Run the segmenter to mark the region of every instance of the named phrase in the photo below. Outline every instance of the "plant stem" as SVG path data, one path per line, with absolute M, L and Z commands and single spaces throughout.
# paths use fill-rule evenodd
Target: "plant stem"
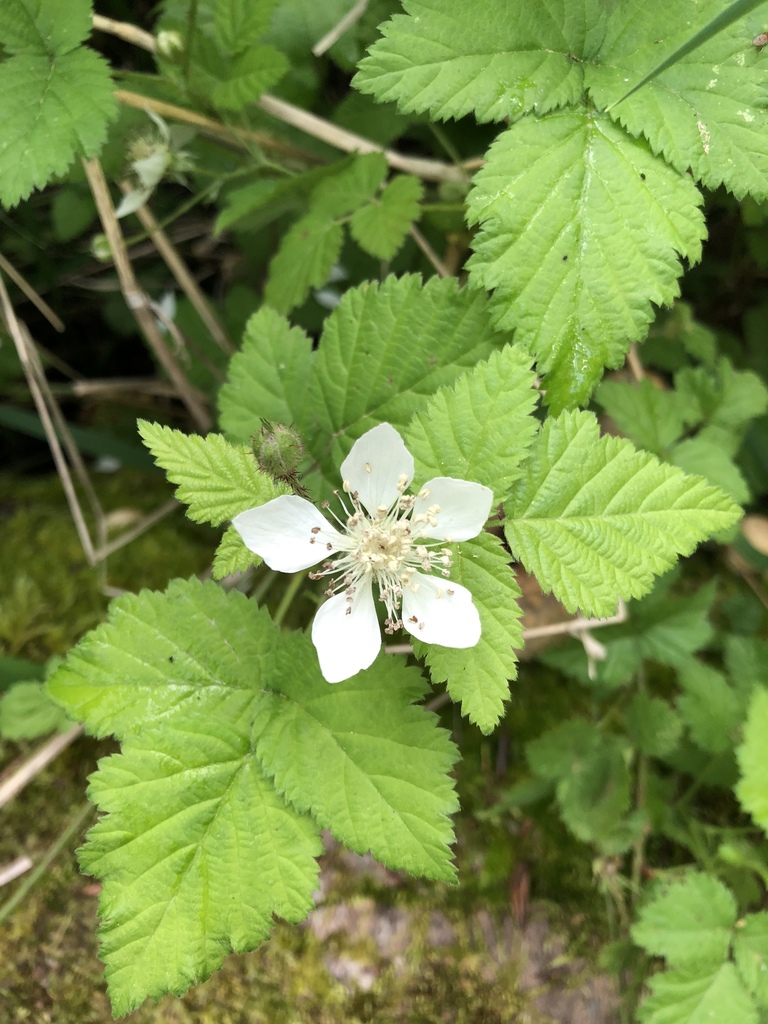
M 305 572 L 300 572 L 293 575 L 287 586 L 273 618 L 276 625 L 281 625 L 293 601 L 306 577 Z
M 96 810 L 90 802 L 86 802 L 54 843 L 48 849 L 40 862 L 8 900 L 0 906 L 0 924 L 6 920 L 9 916 L 24 899 L 47 870 L 51 863 L 81 827 L 85 820 Z

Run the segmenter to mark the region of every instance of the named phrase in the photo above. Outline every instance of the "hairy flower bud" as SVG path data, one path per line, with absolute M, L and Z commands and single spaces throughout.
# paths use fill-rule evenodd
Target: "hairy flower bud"
M 304 447 L 298 433 L 294 428 L 281 423 L 272 423 L 264 421 L 259 435 L 253 439 L 253 450 L 260 469 L 274 478 L 294 483 L 299 464 L 304 454 Z

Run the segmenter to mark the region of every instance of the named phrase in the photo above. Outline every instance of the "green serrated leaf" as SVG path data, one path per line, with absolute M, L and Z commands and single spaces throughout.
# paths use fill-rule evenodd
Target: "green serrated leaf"
M 627 440 L 599 435 L 597 420 L 588 412 L 570 412 L 548 420 L 540 432 L 513 497 L 506 505 L 505 533 L 513 553 L 538 580 L 544 591 L 552 591 L 571 613 L 580 608 L 588 615 L 611 615 L 615 610 L 617 598 L 639 597 L 651 589 L 653 577 L 670 569 L 678 555 L 687 555 L 706 537 L 735 523 L 741 512 L 723 492 L 632 447 Z
M 544 112 L 579 100 L 584 85 L 581 58 L 590 54 L 601 41 L 604 7 L 593 0 L 574 5 L 561 0 L 538 5 L 512 4 L 500 11 L 494 0 L 476 0 L 470 7 L 458 0 L 409 0 L 405 5 L 406 15 L 396 15 L 380 29 L 384 33 L 361 62 L 353 85 L 382 101 L 395 100 L 402 112 L 430 112 L 434 119 L 459 118 L 473 111 L 479 121 L 501 120 L 533 111 Z
M 344 163 L 336 174 L 323 180 L 313 191 L 310 203 L 311 212 L 319 217 L 341 217 L 354 212 L 374 197 L 387 173 L 388 165 L 382 153 L 371 153 L 354 157 L 353 163 Z
M 683 175 L 689 168 L 695 177 L 712 190 L 723 184 L 740 199 L 748 192 L 760 199 L 768 197 L 768 123 L 764 87 L 764 71 L 760 49 L 752 44 L 753 37 L 765 27 L 757 13 L 728 27 L 688 54 L 632 95 L 626 95 L 629 87 L 658 65 L 661 58 L 671 53 L 723 10 L 720 0 L 707 0 L 692 7 L 634 0 L 616 7 L 609 20 L 598 64 L 585 69 L 585 82 L 598 107 L 612 105 L 611 114 L 634 135 L 644 134 L 654 150 Z
M 231 444 L 219 434 L 210 434 L 205 437 L 184 434 L 180 431 L 145 421 L 138 421 L 139 434 L 160 467 L 166 471 L 169 480 L 177 486 L 176 497 L 189 506 L 187 514 L 194 522 L 207 522 L 216 526 L 245 510 L 266 503 L 281 494 L 291 493 L 289 489 L 259 470 L 254 456 L 248 448 Z
M 228 69 L 227 79 L 215 83 L 211 91 L 211 99 L 215 107 L 227 110 L 238 111 L 250 104 L 256 102 L 261 94 L 271 88 L 285 73 L 289 68 L 287 58 L 277 50 L 268 46 L 254 46 L 235 57 Z
M 378 200 L 358 209 L 353 213 L 350 223 L 350 233 L 357 243 L 372 256 L 385 260 L 391 260 L 400 248 L 414 223 L 420 217 L 420 204 L 424 191 L 422 183 L 416 177 L 401 175 L 396 177 L 386 185 Z
M 744 426 L 747 422 L 764 414 L 768 409 L 768 388 L 755 373 L 748 371 L 737 371 L 726 357 L 721 358 L 712 372 L 705 367 L 685 368 L 675 375 L 675 387 L 696 410 L 697 416 L 709 425 L 734 430 Z
M 323 433 L 313 443 L 313 454 L 321 460 L 325 478 L 338 487 L 338 468 L 356 438 L 382 421 L 404 431 L 427 397 L 440 387 L 453 383 L 460 374 L 509 340 L 490 326 L 485 296 L 458 289 L 455 279 L 431 278 L 425 283 L 417 276 L 387 277 L 381 285 L 369 282 L 347 292 L 326 322 L 315 364 L 308 405 L 322 423 Z
M 225 592 L 210 580 L 203 584 L 194 579 L 172 581 L 164 593 L 143 591 L 137 595 L 128 594 L 110 603 L 109 620 L 84 637 L 48 681 L 48 692 L 74 720 L 83 721 L 89 731 L 99 736 L 113 733 L 120 738 L 143 730 L 145 725 L 187 714 L 236 718 L 255 701 L 264 684 L 261 679 L 268 653 L 279 641 L 280 634 L 267 613 L 236 591 Z
M 73 49 L 84 40 L 91 30 L 91 4 L 86 0 L 69 0 L 64 6 L 56 0 L 4 0 L 0 6 L 0 44 L 11 54 L 35 54 L 62 55 Z
M 546 374 L 547 402 L 555 410 L 586 401 L 606 366 L 619 366 L 632 340 L 643 336 L 653 316 L 652 304 L 668 304 L 677 296 L 682 257 L 697 261 L 705 231 L 700 194 L 689 178 L 669 168 L 641 142 L 631 139 L 608 119 L 587 110 L 566 109 L 541 117 L 523 119 L 499 136 L 488 151 L 486 165 L 476 174 L 468 200 L 468 222 L 480 225 L 469 266 L 471 283 L 493 291 L 492 312 L 500 328 L 516 328 L 515 339 L 537 356 L 539 368 Z
M 333 266 L 338 260 L 343 241 L 343 230 L 340 224 L 325 216 L 310 214 L 300 220 L 283 236 L 278 251 L 270 264 L 268 281 L 264 293 L 266 302 L 280 312 L 287 312 L 304 301 L 313 287 L 319 287 L 326 283 Z
M 732 748 L 746 710 L 744 697 L 729 685 L 725 677 L 719 672 L 700 661 L 692 659 L 679 673 L 679 681 L 683 691 L 677 702 L 679 712 L 690 731 L 692 740 L 702 749 L 710 753 L 722 753 Z
M 761 912 L 747 915 L 737 923 L 733 941 L 733 952 L 738 971 L 748 990 L 762 1008 L 768 1008 L 768 913 Z
M 27 197 L 34 188 L 43 188 L 54 175 L 63 175 L 77 155 L 93 157 L 105 141 L 107 125 L 116 115 L 113 87 L 106 62 L 91 50 L 80 47 L 53 58 L 28 54 L 13 56 L 0 64 L 0 122 L 3 126 L 3 142 L 0 148 L 0 202 L 8 208 Z
M 246 547 L 240 535 L 234 527 L 230 525 L 225 532 L 218 546 L 213 560 L 212 575 L 215 580 L 220 580 L 230 575 L 243 572 L 260 562 L 260 558 Z
M 718 444 L 710 442 L 706 437 L 699 436 L 681 441 L 670 449 L 668 456 L 671 463 L 688 473 L 702 476 L 715 486 L 721 489 L 739 504 L 746 504 L 750 498 L 750 490 L 740 470 L 726 450 Z
M 676 392 L 663 390 L 655 386 L 647 378 L 636 384 L 614 381 L 606 381 L 601 384 L 594 399 L 614 421 L 623 434 L 640 447 L 657 455 L 662 455 L 669 445 L 682 435 L 687 418 L 688 402 Z
M 744 729 L 744 738 L 737 750 L 738 759 L 741 775 L 736 791 L 737 796 L 744 810 L 751 815 L 764 831 L 768 832 L 768 751 L 765 740 L 768 733 L 768 691 L 761 688 L 756 691 L 752 699 Z
M 423 695 L 425 684 L 419 673 L 391 659 L 379 658 L 371 668 L 341 686 L 331 687 L 321 677 L 309 638 L 297 633 L 285 639 L 279 655 L 284 659 L 272 682 L 275 693 L 263 695 L 254 722 L 254 741 L 258 758 L 280 793 L 300 811 L 309 811 L 322 827 L 331 828 L 335 836 L 358 854 L 369 851 L 386 865 L 430 878 L 451 881 L 456 874 L 451 859 L 452 826 L 447 816 L 458 806 L 449 772 L 457 754 L 445 732 L 435 728 L 436 716 L 411 704 Z
M 11 687 L 0 699 L 0 737 L 10 740 L 32 739 L 47 735 L 56 730 L 66 730 L 73 723 L 51 699 L 46 692 L 42 681 L 19 682 Z
M 535 377 L 530 368 L 530 355 L 515 346 L 507 346 L 460 377 L 451 387 L 439 390 L 414 417 L 407 436 L 407 445 L 416 462 L 418 479 L 425 480 L 438 475 L 477 481 L 492 489 L 496 504 L 505 501 L 521 473 L 520 466 L 534 438 L 538 424 L 533 415 L 538 393 L 533 388 Z
M 484 532 L 472 541 L 456 546 L 450 578 L 469 588 L 480 616 L 482 634 L 477 645 L 469 649 L 451 649 L 414 641 L 416 656 L 424 657 L 434 683 L 445 682 L 452 699 L 461 703 L 462 713 L 488 735 L 504 714 L 504 702 L 509 698 L 509 681 L 517 677 L 517 659 L 514 652 L 523 646 L 520 608 L 517 602 L 521 594 L 507 555 L 497 537 Z
M 227 380 L 218 394 L 221 427 L 230 438 L 245 443 L 258 432 L 261 419 L 288 424 L 300 424 L 305 417 L 306 399 L 313 359 L 312 341 L 301 329 L 291 327 L 286 319 L 266 306 L 249 318 L 244 334 L 242 349 L 230 361 Z
M 682 733 L 682 722 L 673 708 L 664 699 L 649 696 L 643 692 L 636 692 L 626 709 L 625 716 L 627 732 L 634 745 L 642 752 L 653 757 L 663 757 L 675 748 Z
M 214 11 L 214 27 L 217 43 L 226 54 L 236 54 L 254 45 L 268 29 L 273 11 L 277 4 L 277 0 L 216 0 Z
M 669 971 L 654 975 L 648 983 L 652 993 L 638 1008 L 638 1021 L 642 1024 L 709 1024 L 713 1021 L 734 1022 L 740 1024 L 758 1024 L 758 1015 L 754 1004 L 745 990 L 732 963 L 725 963 L 713 969 Z
M 665 957 L 671 966 L 717 968 L 727 958 L 732 930 L 737 920 L 737 905 L 732 893 L 713 876 L 698 872 L 689 872 L 683 881 L 670 884 L 663 892 L 640 910 L 639 916 L 631 931 L 633 940 L 651 954 Z
M 119 1016 L 137 1007 L 145 998 L 183 992 L 218 969 L 229 951 L 251 951 L 269 935 L 274 914 L 298 924 L 310 909 L 318 871 L 316 859 L 323 849 L 314 823 L 287 806 L 263 776 L 250 748 L 248 710 L 215 714 L 210 706 L 192 706 L 192 713 L 158 727 L 147 724 L 124 744 L 123 753 L 101 761 L 89 787 L 89 795 L 106 814 L 90 832 L 79 859 L 84 870 L 104 880 L 100 898 L 101 950 L 113 1011 Z
M 556 791 L 563 819 L 575 836 L 583 841 L 614 845 L 630 804 L 630 780 L 624 753 L 626 740 L 606 733 L 589 722 L 574 717 L 526 745 L 526 756 L 534 773 L 557 783 Z M 619 843 L 619 850 L 629 843 L 625 840 Z

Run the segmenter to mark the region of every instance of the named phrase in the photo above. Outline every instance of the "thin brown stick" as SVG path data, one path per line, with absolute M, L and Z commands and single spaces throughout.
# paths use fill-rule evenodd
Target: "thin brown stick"
M 123 295 L 139 326 L 162 367 L 176 387 L 179 396 L 200 430 L 207 432 L 212 426 L 212 417 L 204 400 L 197 390 L 192 387 L 165 343 L 150 308 L 150 301 L 137 282 L 125 245 L 124 239 L 113 206 L 106 180 L 98 160 L 94 159 L 83 163 L 105 233 L 108 239 Z
M 156 52 L 156 40 L 152 34 L 130 23 L 120 22 L 94 13 L 92 20 L 93 28 L 98 31 L 113 35 L 140 48 L 144 49 L 151 53 Z
M 145 111 L 149 109 L 164 119 L 179 121 L 190 125 L 202 132 L 213 136 L 240 150 L 246 148 L 246 143 L 253 143 L 274 154 L 314 164 L 323 162 L 315 155 L 308 153 L 291 144 L 274 138 L 266 133 L 254 130 L 241 128 L 236 131 L 221 122 L 182 107 L 126 90 L 116 90 L 114 94 L 116 100 L 126 106 Z
M 17 286 L 58 332 L 62 332 L 66 329 L 63 322 L 39 294 L 4 256 L 0 253 L 0 268 Z
M 174 510 L 179 508 L 179 503 L 174 499 L 170 499 L 154 511 L 147 515 L 137 524 L 123 533 L 112 541 L 103 545 L 97 553 L 98 559 L 103 560 L 138 537 Z
M 57 385 L 58 388 L 77 397 L 106 397 L 116 393 L 128 392 L 133 394 L 138 393 L 162 397 L 176 397 L 176 390 L 172 383 L 163 380 L 148 378 L 116 378 L 112 379 L 96 379 L 75 381 L 70 384 Z
M 642 381 L 646 376 L 645 371 L 639 356 L 636 343 L 632 342 L 627 355 L 627 363 L 636 382 Z
M 145 204 L 134 212 L 154 243 L 161 256 L 219 348 L 229 355 L 234 354 L 235 348 L 202 291 L 173 244 L 165 233 L 159 226 L 155 218 Z M 131 188 L 125 183 L 121 183 L 121 189 L 125 194 Z
M 341 18 L 339 22 L 324 35 L 312 48 L 312 52 L 315 57 L 320 57 L 332 47 L 338 39 L 362 17 L 368 7 L 368 0 L 360 0 Z
M 0 807 L 5 805 L 16 796 L 50 763 L 83 733 L 83 725 L 77 725 L 66 732 L 58 734 L 41 745 L 34 754 L 17 769 L 0 783 Z
M 440 277 L 446 277 L 451 276 L 449 270 L 435 252 L 431 245 L 415 225 L 412 225 L 410 231 L 411 235 L 419 248 L 436 271 Z
M 89 564 L 95 564 L 95 556 L 94 547 L 82 512 L 68 464 L 59 436 L 55 428 L 41 382 L 45 379 L 36 360 L 36 353 L 33 345 L 27 343 L 27 336 L 16 316 L 10 301 L 4 281 L 0 275 L 0 303 L 8 330 L 12 337 L 37 411 L 41 420 L 77 533 Z

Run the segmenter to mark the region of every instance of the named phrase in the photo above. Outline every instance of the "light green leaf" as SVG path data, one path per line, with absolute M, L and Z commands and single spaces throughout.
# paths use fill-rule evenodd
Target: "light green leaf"
M 523 647 L 520 607 L 517 602 L 521 594 L 507 555 L 498 538 L 484 532 L 475 540 L 456 546 L 451 578 L 469 589 L 480 616 L 482 633 L 477 646 L 467 649 L 452 649 L 414 641 L 414 649 L 417 655 L 425 658 L 433 683 L 446 683 L 452 699 L 461 703 L 461 711 L 487 735 L 493 730 L 504 713 L 504 702 L 509 698 L 509 681 L 517 677 L 517 659 L 514 651 Z
M 533 772 L 543 778 L 557 782 L 557 795 L 563 819 L 575 836 L 585 842 L 613 845 L 622 830 L 622 820 L 630 807 L 630 780 L 625 757 L 626 741 L 620 737 L 607 734 L 585 719 L 573 718 L 562 723 L 526 745 L 526 756 Z M 618 852 L 629 843 L 619 843 Z
M 212 572 L 214 580 L 220 580 L 230 575 L 243 572 L 252 566 L 256 565 L 262 560 L 246 547 L 240 535 L 234 527 L 230 525 L 225 532 L 219 544 L 213 559 Z
M 214 11 L 214 27 L 217 41 L 221 49 L 228 54 L 236 54 L 256 44 L 269 27 L 271 16 L 278 0 L 216 0 Z
M 172 581 L 166 591 L 127 594 L 111 603 L 108 621 L 87 634 L 48 681 L 48 692 L 72 718 L 84 722 L 88 730 L 99 737 L 113 732 L 119 738 L 142 731 L 147 724 L 197 716 L 235 720 L 254 703 L 265 684 L 261 675 L 269 669 L 273 650 L 281 635 L 266 612 L 237 591 L 226 593 L 212 581 L 202 583 L 194 579 Z
M 285 56 L 277 50 L 268 46 L 254 46 L 235 57 L 228 68 L 228 77 L 224 80 L 215 83 L 211 92 L 211 99 L 215 107 L 227 110 L 238 111 L 250 104 L 255 104 L 261 94 L 271 88 L 285 73 L 289 68 L 289 64 Z
M 244 443 L 257 433 L 262 419 L 289 425 L 303 421 L 306 405 L 306 398 L 313 358 L 312 341 L 300 328 L 292 328 L 286 319 L 266 306 L 249 318 L 244 334 L 242 349 L 231 359 L 226 382 L 219 391 L 220 424 L 225 433 L 234 440 Z
M 692 740 L 702 749 L 710 753 L 722 753 L 732 748 L 745 714 L 745 704 L 742 696 L 730 686 L 722 674 L 699 660 L 692 659 L 679 673 L 679 681 L 683 691 L 677 702 L 678 709 L 690 732 Z
M 642 752 L 653 757 L 662 757 L 671 752 L 676 746 L 682 733 L 682 722 L 672 707 L 663 699 L 650 696 L 643 692 L 636 692 L 626 709 L 625 716 L 627 732 L 634 745 Z
M 503 345 L 509 338 L 494 331 L 490 324 L 484 295 L 458 289 L 455 279 L 430 278 L 425 284 L 416 274 L 398 278 L 389 275 L 381 285 L 369 282 L 347 292 L 326 322 L 316 359 L 308 404 L 321 423 L 323 432 L 310 444 L 327 480 L 338 486 L 338 468 L 356 438 L 382 421 L 404 431 L 427 397 Z
M 309 638 L 296 632 L 281 645 L 282 671 L 279 665 L 272 682 L 275 693 L 262 696 L 254 722 L 254 739 L 257 757 L 281 794 L 300 811 L 309 811 L 319 823 L 358 854 L 370 853 L 386 865 L 430 878 L 450 881 L 456 876 L 449 848 L 454 836 L 448 816 L 458 806 L 449 772 L 457 754 L 445 732 L 435 728 L 436 716 L 411 704 L 423 695 L 425 684 L 419 673 L 390 658 L 379 658 L 370 669 L 343 685 L 331 687 L 321 677 Z
M 64 6 L 57 0 L 4 0 L 0 6 L 0 43 L 9 53 L 44 54 L 60 56 L 75 48 L 91 32 L 91 4 L 86 0 L 69 0 Z
M 391 260 L 402 245 L 412 225 L 420 217 L 420 203 L 423 196 L 423 187 L 418 178 L 400 174 L 387 184 L 378 200 L 356 210 L 350 220 L 350 232 L 357 243 L 372 256 L 385 260 Z
M 31 739 L 46 735 L 56 730 L 65 730 L 73 724 L 62 711 L 51 699 L 45 691 L 43 683 L 38 681 L 15 683 L 0 699 L 0 737 L 10 740 Z
M 380 153 L 371 153 L 355 157 L 351 163 L 344 162 L 337 173 L 323 180 L 313 191 L 310 203 L 311 212 L 319 217 L 341 217 L 354 212 L 373 198 L 376 194 L 387 173 L 388 166 L 385 157 Z
M 736 790 L 736 794 L 744 810 L 751 815 L 756 822 L 764 831 L 768 832 L 768 747 L 765 740 L 768 735 L 768 690 L 760 688 L 756 691 L 751 702 L 744 730 L 744 738 L 737 750 L 738 761 L 742 776 Z
M 0 122 L 3 126 L 3 143 L 0 149 L 0 202 L 8 208 L 29 195 L 34 188 L 43 188 L 55 175 L 63 175 L 77 155 L 93 157 L 105 142 L 107 125 L 116 115 L 113 87 L 106 62 L 91 50 L 80 47 L 55 58 L 25 54 L 11 57 L 0 64 Z
M 688 407 L 687 402 L 676 392 L 657 388 L 647 378 L 636 384 L 614 381 L 605 381 L 598 388 L 595 399 L 623 433 L 635 444 L 657 455 L 661 455 L 673 441 L 677 440 L 683 433 Z
M 744 504 L 750 500 L 750 490 L 739 468 L 723 447 L 710 441 L 705 437 L 699 436 L 681 441 L 670 449 L 668 457 L 670 462 L 688 473 L 702 476 L 715 486 L 719 487 L 737 503 Z
M 664 972 L 653 976 L 648 983 L 652 993 L 638 1008 L 638 1021 L 642 1024 L 710 1024 L 714 1021 L 731 1022 L 735 1024 L 758 1024 L 758 1015 L 754 1004 L 745 990 L 732 963 L 725 963 L 718 967 Z
M 119 1016 L 135 1008 L 146 998 L 172 992 L 178 995 L 219 968 L 229 951 L 251 951 L 269 935 L 274 914 L 298 924 L 311 908 L 318 870 L 315 859 L 323 850 L 313 822 L 287 806 L 261 774 L 250 748 L 248 712 L 216 714 L 198 707 L 193 715 L 158 726 L 146 725 L 125 743 L 123 753 L 100 761 L 88 793 L 105 815 L 90 832 L 79 859 L 84 870 L 104 880 L 100 898 L 101 950 L 113 1011 Z
M 281 494 L 290 493 L 286 485 L 279 484 L 258 469 L 255 457 L 247 448 L 233 445 L 217 434 L 210 434 L 205 437 L 184 434 L 180 431 L 145 421 L 138 421 L 138 427 L 142 438 L 160 467 L 165 470 L 171 483 L 177 484 L 176 497 L 189 506 L 187 514 L 194 522 L 208 522 L 215 526 L 250 508 L 263 504 Z
M 627 440 L 599 435 L 596 418 L 587 412 L 571 412 L 549 419 L 541 430 L 512 499 L 506 505 L 505 533 L 514 556 L 535 574 L 544 591 L 552 591 L 571 613 L 581 608 L 588 615 L 610 615 L 615 611 L 617 598 L 639 597 L 651 589 L 653 577 L 670 569 L 678 555 L 686 555 L 711 534 L 735 524 L 741 512 L 727 496 L 698 477 L 691 477 L 643 452 L 636 451 Z
M 746 915 L 744 919 L 737 923 L 733 941 L 734 958 L 741 977 L 750 993 L 754 996 L 760 1006 L 768 1008 L 768 913 L 762 912 Z
M 278 250 L 269 267 L 269 276 L 264 294 L 266 302 L 280 312 L 287 312 L 304 301 L 313 287 L 320 287 L 327 282 L 333 266 L 339 258 L 343 241 L 343 230 L 340 224 L 325 216 L 309 214 L 297 222 L 283 237 Z
M 602 4 L 588 0 L 575 4 L 560 0 L 532 6 L 524 4 L 506 5 L 502 12 L 494 0 L 476 0 L 469 6 L 461 0 L 407 0 L 406 15 L 396 15 L 381 28 L 384 37 L 375 43 L 360 65 L 353 84 L 362 92 L 374 94 L 380 101 L 396 100 L 402 112 L 429 111 L 434 119 L 459 118 L 473 111 L 479 121 L 501 120 L 533 111 L 541 113 L 579 100 L 583 89 L 582 57 L 590 55 L 600 42 L 604 17 Z
M 652 304 L 668 304 L 677 296 L 681 257 L 698 261 L 705 231 L 700 194 L 689 178 L 676 172 L 652 155 L 645 143 L 630 138 L 610 120 L 585 109 L 568 109 L 540 117 L 523 119 L 497 138 L 488 152 L 486 163 L 475 177 L 468 201 L 468 222 L 480 224 L 469 265 L 471 283 L 493 291 L 492 312 L 499 327 L 516 329 L 515 340 L 536 355 L 540 370 L 546 374 L 547 401 L 555 410 L 586 401 L 606 366 L 619 366 L 632 340 L 643 336 L 653 316 Z
M 640 910 L 638 919 L 631 929 L 632 939 L 652 955 L 665 957 L 671 966 L 716 968 L 727 958 L 732 930 L 737 920 L 737 905 L 732 893 L 713 876 L 698 872 L 689 872 L 682 881 L 670 884 L 663 892 Z
M 720 0 L 705 0 L 694 7 L 664 4 L 663 0 L 635 0 L 614 7 L 600 54 L 600 64 L 586 68 L 585 77 L 590 94 L 599 107 L 616 104 L 610 113 L 634 135 L 644 134 L 653 149 L 682 174 L 690 169 L 695 177 L 712 190 L 723 184 L 739 198 L 749 192 L 759 199 L 768 197 L 768 121 L 764 85 L 764 69 L 760 49 L 751 43 L 755 35 L 765 29 L 764 17 L 759 11 L 721 31 L 630 96 L 617 103 L 628 89 L 723 9 Z
M 451 387 L 439 390 L 415 416 L 407 435 L 407 445 L 417 464 L 417 479 L 425 481 L 437 475 L 477 481 L 492 489 L 495 503 L 501 503 L 508 497 L 514 483 L 521 474 L 520 466 L 534 438 L 538 423 L 532 414 L 537 400 L 530 356 L 518 347 L 509 345 L 460 377 Z
M 721 357 L 714 371 L 710 371 L 705 367 L 685 368 L 675 375 L 675 388 L 696 408 L 698 417 L 704 420 L 710 425 L 733 430 L 744 426 L 747 422 L 764 414 L 768 409 L 768 388 L 755 373 L 748 371 L 737 371 L 726 357 Z

